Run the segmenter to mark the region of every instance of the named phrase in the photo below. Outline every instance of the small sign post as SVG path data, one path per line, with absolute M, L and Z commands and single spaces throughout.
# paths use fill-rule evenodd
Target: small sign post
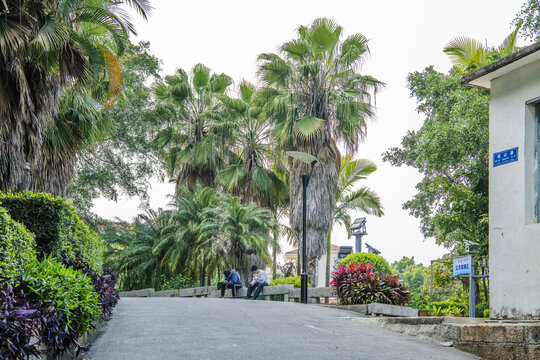
M 453 259 L 453 276 L 463 275 L 471 273 L 472 256 L 470 254 L 469 256 L 459 257 Z

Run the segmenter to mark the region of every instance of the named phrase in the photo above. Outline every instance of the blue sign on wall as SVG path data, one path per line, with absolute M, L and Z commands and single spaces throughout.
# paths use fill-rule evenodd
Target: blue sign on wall
M 499 152 L 493 154 L 493 166 L 495 167 L 513 162 L 517 162 L 518 160 L 518 147 L 517 147 L 510 149 Z
M 471 256 L 467 256 L 463 257 L 453 258 L 453 274 L 454 276 L 458 275 L 469 274 L 471 269 Z

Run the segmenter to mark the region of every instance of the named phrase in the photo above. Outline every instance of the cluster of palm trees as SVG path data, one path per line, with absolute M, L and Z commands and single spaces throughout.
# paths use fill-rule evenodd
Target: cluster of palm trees
M 243 204 L 238 197 L 226 194 L 221 194 L 213 188 L 196 185 L 194 192 L 182 186 L 173 204 L 174 210 L 149 211 L 136 219 L 135 223 L 119 229 L 111 228 L 105 237 L 108 243 L 107 264 L 118 271 L 120 284 L 125 289 L 152 287 L 159 289 L 162 281 L 179 274 L 197 280 L 201 286 L 208 285 L 226 268 L 236 268 L 242 279 L 248 279 L 248 268 L 253 263 L 264 264 L 270 262 L 269 249 L 273 241 L 269 235 L 276 230 L 277 224 L 269 210 L 258 206 L 253 203 Z

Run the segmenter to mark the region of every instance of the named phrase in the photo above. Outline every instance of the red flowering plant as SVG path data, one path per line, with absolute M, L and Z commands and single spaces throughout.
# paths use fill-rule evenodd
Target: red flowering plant
M 331 286 L 333 286 L 340 303 L 346 305 L 376 303 L 390 304 L 395 305 L 406 305 L 410 300 L 413 292 L 406 286 L 400 283 L 398 275 L 393 276 L 385 273 L 373 272 L 371 264 L 363 264 L 357 265 L 351 264 L 347 266 L 340 266 L 333 272 Z

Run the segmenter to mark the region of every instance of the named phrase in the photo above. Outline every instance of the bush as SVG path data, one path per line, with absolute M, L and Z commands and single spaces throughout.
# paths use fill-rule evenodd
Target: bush
M 275 279 L 273 279 L 270 283 L 271 286 L 278 285 L 294 284 L 294 288 L 300 288 L 301 286 L 301 276 L 299 275 L 293 277 L 293 276 Z M 312 287 L 311 286 L 308 282 L 308 287 Z
M 90 278 L 82 273 L 71 268 L 67 268 L 60 263 L 49 257 L 40 262 L 36 261 L 30 264 L 22 277 L 23 283 L 27 285 L 30 295 L 30 301 L 37 304 L 44 308 L 49 308 L 52 310 L 56 310 L 63 314 L 67 327 L 74 330 L 77 334 L 81 334 L 91 329 L 93 322 L 101 315 L 101 311 L 98 305 L 98 295 L 94 290 Z
M 112 315 L 112 311 L 119 301 L 119 294 L 115 287 L 117 278 L 115 272 L 109 268 L 103 268 L 103 275 L 101 275 L 94 270 L 83 260 L 79 257 L 76 258 L 62 260 L 62 262 L 65 266 L 81 272 L 90 278 L 95 291 L 98 295 L 98 303 L 101 309 L 103 315 L 107 320 Z
M 24 224 L 28 230 L 34 233 L 36 237 L 36 248 L 38 255 L 41 259 L 50 254 L 57 258 L 82 256 L 83 260 L 95 270 L 101 273 L 103 253 L 103 246 L 96 233 L 91 230 L 82 221 L 68 202 L 59 197 L 55 198 L 48 194 L 34 194 L 30 192 L 5 194 L 0 192 L 0 201 L 14 220 Z
M 332 274 L 332 281 L 330 285 L 335 287 L 335 291 L 341 304 L 347 305 L 360 304 L 379 303 L 395 305 L 406 305 L 411 299 L 412 293 L 408 288 L 400 283 L 398 275 L 392 276 L 386 273 L 374 272 L 371 264 L 359 265 L 351 264 L 345 267 L 341 266 Z
M 192 288 L 197 286 L 196 282 L 195 282 L 191 279 L 182 275 L 178 274 L 172 278 L 168 279 L 163 278 L 162 284 L 160 288 L 162 289 L 160 290 L 172 290 L 181 289 Z
M 488 310 L 489 312 L 490 307 L 490 306 L 489 302 L 482 302 L 478 304 L 476 304 L 475 309 L 475 317 L 486 317 L 484 314 L 485 310 Z M 489 313 L 488 314 L 487 318 L 488 316 L 489 318 Z
M 392 274 L 392 271 L 387 261 L 382 257 L 374 254 L 368 253 L 354 253 L 350 254 L 343 259 L 338 262 L 338 265 L 345 267 L 351 264 L 356 266 L 361 265 L 372 264 L 372 268 L 371 268 L 374 272 L 378 272 L 388 274 Z
M 0 358 L 8 360 L 15 359 L 26 359 L 28 355 L 39 356 L 38 345 L 40 324 L 39 320 L 40 314 L 38 310 L 28 301 L 28 294 L 23 293 L 20 288 L 11 289 L 5 282 L 0 290 Z
M 25 226 L 13 220 L 6 210 L 0 206 L 0 278 L 11 278 L 21 275 L 27 264 L 36 259 L 35 246 L 35 236 L 25 228 Z
M 456 301 L 450 300 L 439 302 L 431 302 L 429 310 L 431 315 L 440 315 L 450 313 L 449 311 L 452 310 L 451 314 L 452 313 L 459 313 L 464 316 L 468 316 L 468 305 L 464 303 Z

